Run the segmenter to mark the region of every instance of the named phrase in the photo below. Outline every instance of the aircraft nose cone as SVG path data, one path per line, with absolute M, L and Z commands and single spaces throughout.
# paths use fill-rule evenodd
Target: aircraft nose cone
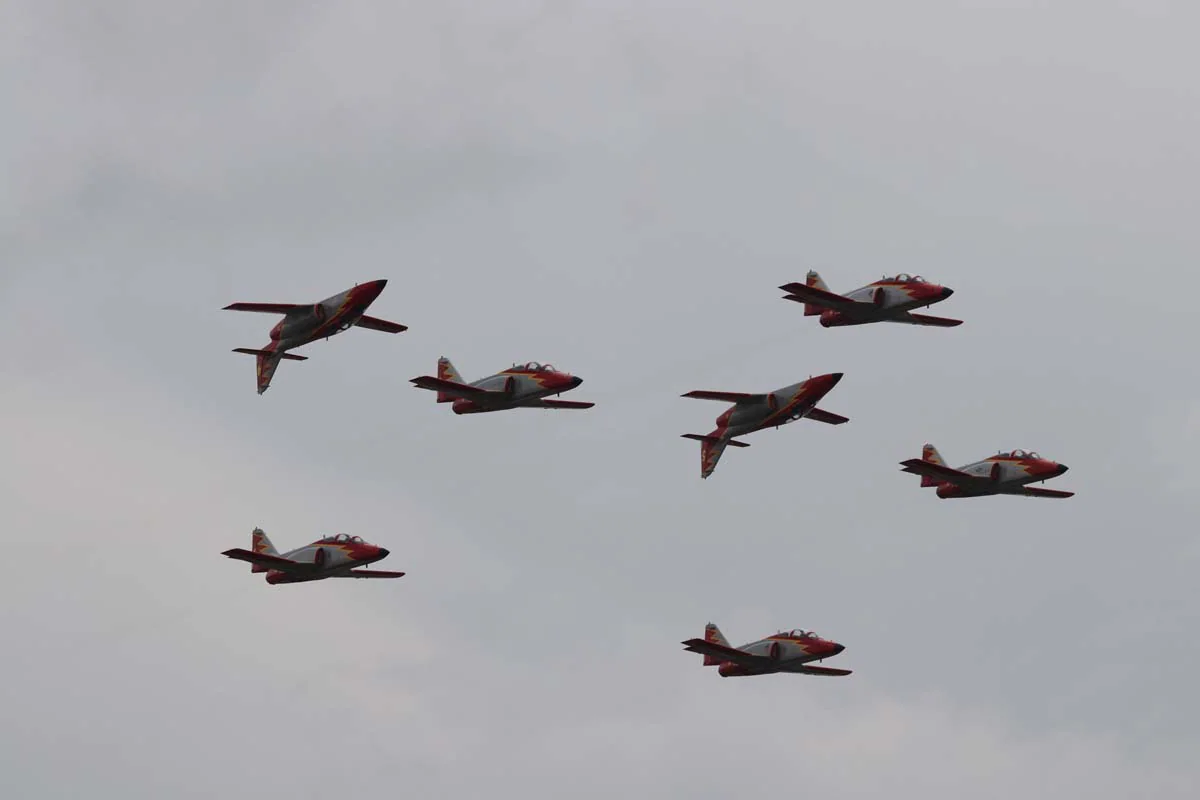
M 379 279 L 373 282 L 380 291 L 386 287 L 387 283 L 387 279 Z
M 380 547 L 376 549 L 378 550 L 378 555 L 380 559 L 385 558 L 390 555 L 390 551 L 386 548 Z
M 953 289 L 946 287 L 941 287 L 941 298 L 944 299 L 948 298 L 954 293 Z
M 831 643 L 831 655 L 837 655 L 845 650 L 845 646 L 837 643 Z
M 828 376 L 828 379 L 830 387 L 837 385 L 843 377 L 844 373 L 839 372 L 837 373 L 833 373 Z
M 1056 467 L 1056 474 L 1061 475 L 1068 471 L 1069 467 L 1067 465 L 1059 463 Z
M 571 388 L 575 388 L 582 384 L 583 379 L 577 376 L 571 376 L 569 381 Z

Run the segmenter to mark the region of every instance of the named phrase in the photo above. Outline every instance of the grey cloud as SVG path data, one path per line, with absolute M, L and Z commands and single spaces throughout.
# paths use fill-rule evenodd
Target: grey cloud
M 705 796 L 806 791 L 841 796 L 1191 796 L 1197 779 L 1192 507 L 1196 419 L 1190 308 L 1197 241 L 1190 214 L 1199 132 L 1191 114 L 1194 11 L 1168 3 L 979 5 L 927 2 L 813 9 L 784 5 L 582 3 L 258 5 L 17 3 L 0 41 L 14 121 L 0 137 L 13 179 L 2 192 L 0 412 L 10 421 L 0 479 L 7 564 L 0 615 L 11 643 L 0 771 L 21 796 L 320 796 L 333 790 L 449 796 Z M 839 291 L 893 271 L 919 272 L 953 286 L 954 331 L 816 328 L 773 289 L 813 266 Z M 412 326 L 395 338 L 358 330 L 312 346 L 258 398 L 250 359 L 227 351 L 264 342 L 269 318 L 219 311 L 232 300 L 306 301 L 379 276 L 391 281 L 372 312 Z M 691 388 L 759 391 L 829 369 L 847 373 L 826 404 L 852 422 L 763 433 L 702 482 L 688 431 L 707 430 L 720 406 L 677 398 Z M 407 383 L 445 354 L 471 377 L 526 359 L 548 360 L 582 375 L 593 412 L 456 418 Z M 341 529 L 383 542 L 407 577 L 390 585 L 269 587 L 219 554 L 259 523 L 281 544 Z M 1032 447 L 1068 462 L 1072 501 L 934 501 L 896 468 L 927 440 L 960 463 L 999 448 Z M 721 681 L 678 646 L 710 618 L 739 641 L 800 624 L 846 642 L 846 681 Z

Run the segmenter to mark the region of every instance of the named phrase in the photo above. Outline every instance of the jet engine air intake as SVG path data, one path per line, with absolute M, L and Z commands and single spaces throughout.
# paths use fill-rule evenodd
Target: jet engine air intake
M 776 640 L 771 642 L 769 646 L 767 656 L 772 660 L 779 660 L 781 653 L 781 647 L 779 641 Z

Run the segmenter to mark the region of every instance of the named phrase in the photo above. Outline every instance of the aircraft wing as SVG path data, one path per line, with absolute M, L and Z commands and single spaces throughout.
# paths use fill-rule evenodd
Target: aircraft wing
M 767 395 L 763 394 L 758 394 L 701 390 L 694 390 L 680 396 L 695 399 L 713 400 L 734 403 L 742 403 L 760 401 L 765 401 Z
M 405 331 L 409 328 L 404 325 L 364 315 L 355 322 L 355 326 L 388 333 L 397 333 Z
M 913 313 L 909 313 L 907 316 L 894 320 L 898 322 L 923 326 L 950 327 L 954 327 L 962 324 L 962 320 L 953 319 Z
M 391 571 L 362 569 L 353 569 L 346 573 L 340 573 L 331 575 L 330 577 L 345 578 L 397 578 L 402 577 L 407 573 Z
M 681 643 L 685 645 L 685 650 L 710 656 L 751 667 L 760 667 L 772 663 L 770 659 L 763 656 L 756 656 L 734 648 L 697 638 L 692 638 Z
M 843 296 L 814 287 L 795 282 L 778 287 L 789 294 L 783 298 L 797 302 L 821 306 L 832 309 L 843 309 L 849 306 L 859 305 L 855 301 Z
M 852 674 L 851 670 L 842 669 L 808 665 L 800 665 L 792 667 L 788 667 L 788 671 L 796 673 L 823 676 L 843 676 Z
M 570 401 L 551 399 L 541 399 L 538 406 L 551 409 L 583 409 L 592 408 L 595 404 L 594 402 L 574 401 Z
M 919 459 L 910 459 L 900 463 L 904 467 L 901 471 L 962 485 L 976 483 L 986 480 L 943 465 Z
M 486 390 L 473 386 L 430 376 L 422 376 L 410 380 L 414 385 L 420 388 L 427 389 L 465 398 L 472 398 L 493 393 Z
M 1064 499 L 1074 496 L 1075 492 L 1038 488 L 1026 486 L 1021 487 L 1019 494 L 1027 496 L 1060 499 Z
M 263 553 L 256 553 L 240 548 L 223 551 L 222 555 L 272 569 L 288 572 L 297 572 L 310 571 L 313 565 L 300 563 L 284 558 Z
M 849 418 L 817 408 L 812 408 L 805 416 L 806 418 L 833 425 L 838 425 L 849 421 Z
M 227 310 L 266 313 L 285 314 L 302 306 L 298 304 L 249 303 L 241 302 L 228 305 L 222 309 Z

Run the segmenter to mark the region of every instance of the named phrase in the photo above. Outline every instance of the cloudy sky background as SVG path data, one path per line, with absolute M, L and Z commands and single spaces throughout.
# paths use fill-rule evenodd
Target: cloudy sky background
M 5 571 L 0 600 L 5 647 L 0 785 L 12 797 L 322 797 L 346 791 L 426 797 L 719 797 L 800 793 L 832 797 L 1195 797 L 1200 733 L 1195 451 L 1200 435 L 1194 344 L 1200 132 L 1194 4 L 1163 2 L 870 2 L 809 5 L 779 2 L 112 2 L 13 1 L 0 34 L 3 184 L 0 194 L 0 411 L 6 421 L 0 479 Z M 360 330 L 311 346 L 257 397 L 252 358 L 228 350 L 263 345 L 273 318 L 220 311 L 231 301 L 310 302 L 380 276 L 390 283 L 370 313 L 412 326 L 397 337 Z M 822 329 L 775 289 L 815 267 L 837 292 L 904 270 L 957 290 L 936 313 L 967 320 L 959 329 Z M 678 398 L 692 388 L 763 392 L 827 370 L 847 373 L 822 406 L 852 419 L 843 427 L 804 423 L 754 437 L 702 482 L 697 445 L 678 434 L 709 431 L 722 405 Z M 471 379 L 531 358 L 580 374 L 590 411 L 457 417 L 409 384 L 442 354 Z M 1079 492 L 1067 502 L 999 498 L 941 502 L 897 468 L 930 440 L 956 465 L 1014 446 L 1035 449 L 1072 467 L 1054 486 Z M 219 551 L 246 544 L 258 524 L 284 549 L 342 530 L 389 547 L 402 580 L 270 587 Z M 842 641 L 851 678 L 723 680 L 678 645 L 712 619 L 737 643 L 796 626 Z

